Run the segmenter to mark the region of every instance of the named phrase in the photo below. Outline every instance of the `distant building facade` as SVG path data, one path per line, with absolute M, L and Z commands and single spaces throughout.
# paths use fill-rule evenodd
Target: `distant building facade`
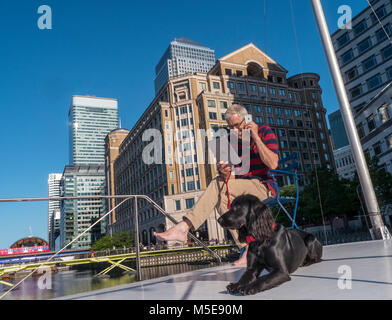
M 336 167 L 337 173 L 341 179 L 342 178 L 351 180 L 355 177 L 356 168 L 351 148 L 350 144 L 345 146 L 334 150 L 335 165 Z
M 349 145 L 349 143 L 347 135 L 345 129 L 343 120 L 340 109 L 339 109 L 334 112 L 333 112 L 328 115 L 333 143 L 334 149 L 339 149 L 348 145 Z
M 105 174 L 106 186 L 105 195 L 116 195 L 114 180 L 114 161 L 117 157 L 119 153 L 119 148 L 121 144 L 129 133 L 129 130 L 120 128 L 119 129 L 115 129 L 108 133 L 105 139 Z M 112 225 L 116 222 L 116 210 L 114 209 L 108 217 L 107 222 L 108 229 L 107 232 L 109 235 L 113 235 Z M 112 210 L 115 206 L 115 199 L 107 199 L 107 205 L 108 211 Z
M 173 40 L 161 58 L 155 69 L 156 76 L 154 82 L 155 90 L 155 94 L 157 94 L 170 78 L 188 73 L 203 72 L 207 73 L 215 63 L 215 55 L 214 50 L 185 38 L 181 37 Z
M 106 213 L 106 201 L 103 199 L 82 199 L 80 200 L 62 200 L 60 208 L 61 212 L 60 229 L 60 244 L 62 248 L 69 243 Z M 80 196 L 93 196 L 105 194 L 105 169 L 104 165 L 90 164 L 92 165 L 69 165 L 65 166 L 60 185 L 61 189 L 61 196 L 65 197 Z M 104 220 L 72 244 L 69 248 L 88 248 L 105 233 L 106 227 Z
M 48 201 L 48 240 L 50 248 L 55 249 L 55 241 L 60 233 L 60 201 Z M 48 181 L 48 197 L 60 197 L 60 185 L 62 174 L 60 173 L 53 173 L 49 174 Z
M 81 96 L 73 95 L 71 105 L 69 111 L 69 148 L 70 164 L 78 165 L 85 164 L 96 164 L 103 165 L 105 161 L 104 141 L 107 134 L 112 130 L 118 128 L 118 102 L 116 99 L 102 98 L 91 96 Z
M 238 103 L 246 107 L 256 123 L 269 125 L 275 132 L 280 146 L 280 159 L 298 151 L 300 166 L 299 170 L 300 184 L 304 185 L 306 176 L 314 167 L 327 166 L 334 169 L 332 149 L 328 139 L 328 132 L 324 107 L 321 98 L 322 90 L 319 85 L 319 75 L 312 73 L 300 74 L 287 78 L 287 71 L 253 44 L 249 44 L 218 60 L 208 73 L 198 72 L 171 78 L 159 92 L 121 144 L 118 157 L 114 161 L 114 175 L 116 194 L 146 194 L 167 211 L 173 212 L 179 221 L 186 210 L 190 210 L 212 179 L 217 175 L 216 164 L 207 162 L 207 150 L 203 148 L 203 138 L 198 135 L 199 129 L 205 129 L 208 139 L 221 127 L 228 126 L 223 116 L 228 107 L 234 103 Z M 154 240 L 151 236 L 153 230 L 163 230 L 171 226 L 171 222 L 145 201 L 140 201 L 139 211 L 140 237 L 146 245 Z M 142 159 L 143 151 L 153 138 L 143 137 L 146 129 L 157 129 L 162 137 L 162 162 L 147 164 Z M 134 216 L 133 207 L 131 203 L 119 207 L 116 211 L 116 221 L 113 225 L 113 230 L 119 231 L 134 230 Z M 220 226 L 213 222 L 216 214 L 215 210 L 200 230 L 200 237 L 222 240 L 224 233 Z M 292 184 L 293 181 L 284 177 L 279 177 L 279 183 Z M 199 161 L 204 157 L 205 163 Z

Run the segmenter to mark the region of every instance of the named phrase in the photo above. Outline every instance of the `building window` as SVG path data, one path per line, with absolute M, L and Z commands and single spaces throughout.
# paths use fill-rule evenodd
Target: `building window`
M 270 106 L 266 106 L 265 109 L 267 113 L 272 113 L 272 107 Z
M 354 35 L 357 36 L 367 29 L 367 24 L 365 19 L 364 19 L 353 27 Z
M 252 84 L 249 84 L 249 89 L 251 92 L 255 92 L 257 88 L 256 85 Z
M 286 140 L 282 140 L 280 141 L 281 147 L 282 148 L 288 148 L 288 144 Z
M 267 120 L 268 124 L 273 125 L 274 123 L 274 121 L 273 117 L 268 117 Z
M 347 81 L 351 81 L 352 80 L 358 76 L 358 71 L 357 67 L 355 67 L 351 69 L 345 73 L 346 75 L 346 79 Z
M 296 122 L 298 127 L 303 127 L 303 121 L 301 120 L 297 120 Z
M 348 63 L 350 61 L 354 58 L 353 50 L 351 49 L 350 49 L 341 56 L 342 62 L 344 64 Z
M 367 123 L 369 131 L 370 132 L 376 128 L 375 118 L 374 115 L 372 115 L 367 118 Z
M 218 82 L 213 82 L 213 88 L 216 89 L 220 89 L 220 83 Z
M 284 89 L 280 89 L 279 92 L 280 96 L 285 97 L 286 95 L 286 91 Z
M 236 70 L 236 76 L 238 77 L 242 77 L 243 76 L 243 72 L 240 70 Z
M 184 200 L 186 201 L 186 209 L 190 209 L 193 208 L 195 201 L 194 203 L 194 198 L 192 198 Z
M 230 89 L 234 89 L 235 85 L 234 86 L 234 82 L 230 81 L 227 81 L 227 87 Z
M 270 94 L 276 96 L 276 89 L 274 88 L 270 88 Z
M 259 90 L 260 94 L 266 94 L 266 86 L 259 86 Z
M 383 59 L 386 60 L 392 57 L 392 45 L 387 46 L 389 47 L 384 48 L 381 52 Z
M 207 100 L 208 107 L 215 108 L 216 107 L 216 103 L 215 100 Z
M 256 116 L 255 118 L 255 122 L 259 124 L 262 124 L 263 122 L 263 117 L 259 116 Z
M 223 109 L 227 109 L 227 102 L 225 101 L 220 101 L 220 108 Z
M 355 98 L 361 95 L 363 90 L 361 85 L 358 86 L 350 90 L 350 94 L 352 98 Z
M 291 148 L 296 149 L 298 149 L 298 145 L 297 141 L 291 141 L 290 140 Z
M 379 116 L 380 122 L 383 123 L 385 122 L 391 118 L 391 116 L 390 105 L 389 107 L 386 103 L 379 107 L 377 111 Z
M 382 83 L 382 79 L 380 74 L 378 74 L 367 80 L 368 89 L 371 90 L 381 85 Z
M 376 15 L 372 12 L 370 15 L 371 19 L 371 20 L 373 24 L 378 22 L 378 20 L 379 19 L 380 20 L 386 16 L 387 14 L 386 10 L 384 5 L 375 10 L 375 11 Z
M 375 155 L 380 155 L 378 154 L 382 153 L 381 143 L 379 142 L 377 142 L 377 143 L 373 145 L 373 148 Z
M 392 147 L 392 134 L 391 134 L 385 138 L 386 140 L 386 145 L 388 149 L 391 149 Z
M 186 169 L 186 175 L 187 177 L 192 176 L 193 176 L 194 173 L 193 168 L 190 168 Z
M 277 118 L 277 125 L 284 125 L 284 119 L 282 118 Z
M 225 74 L 231 76 L 232 74 L 232 70 L 227 68 L 225 70 Z
M 297 117 L 301 117 L 302 114 L 300 110 L 296 109 L 295 111 L 294 109 L 294 115 Z
M 168 117 L 168 110 L 165 110 L 165 117 Z
M 202 91 L 206 90 L 206 83 L 202 82 L 199 82 L 199 89 Z
M 281 137 L 285 137 L 286 135 L 286 130 L 282 129 L 279 129 L 279 136 Z
M 241 91 L 245 91 L 245 87 L 243 82 L 238 82 L 237 85 L 238 90 Z
M 292 112 L 291 109 L 285 109 L 285 115 L 288 116 L 292 116 Z
M 371 69 L 372 68 L 377 65 L 377 61 L 375 56 L 373 55 L 362 62 L 363 71 L 365 72 L 366 71 Z
M 362 122 L 357 125 L 357 130 L 359 138 L 360 139 L 362 139 L 365 135 L 365 130 L 363 126 L 363 123 Z
M 286 119 L 287 125 L 287 126 L 292 127 L 294 124 L 293 120 L 291 119 Z
M 372 46 L 372 43 L 370 37 L 368 37 L 368 38 L 362 41 L 358 44 L 358 53 L 360 54 L 362 53 Z
M 376 31 L 376 38 L 378 42 L 380 42 L 388 38 L 386 34 L 387 33 L 390 37 L 392 34 L 392 26 L 389 22 L 388 24 L 384 26 L 384 28 L 385 29 L 381 28 L 380 29 Z M 384 31 L 384 29 L 386 30 Z
M 344 35 L 337 39 L 338 46 L 339 48 L 346 44 L 350 39 L 348 32 L 347 31 Z
M 187 190 L 191 191 L 194 190 L 195 190 L 195 185 L 194 181 L 191 181 L 187 182 Z
M 217 113 L 215 112 L 209 112 L 209 118 L 213 120 L 217 120 Z
M 387 75 L 390 81 L 391 79 L 392 81 L 392 67 L 391 67 L 387 69 Z
M 275 109 L 275 114 L 278 115 L 282 115 L 282 108 L 278 107 L 276 108 Z
M 261 113 L 262 111 L 262 109 L 260 105 L 254 105 L 254 112 Z
M 295 130 L 289 130 L 289 136 L 292 137 L 296 137 L 296 133 Z

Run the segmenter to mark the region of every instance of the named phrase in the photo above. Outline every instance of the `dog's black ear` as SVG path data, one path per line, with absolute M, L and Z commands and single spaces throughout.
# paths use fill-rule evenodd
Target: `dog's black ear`
M 247 227 L 249 234 L 253 236 L 257 240 L 263 240 L 271 238 L 273 234 L 273 226 L 275 222 L 272 215 L 271 210 L 262 202 L 258 200 L 251 203 L 247 217 Z

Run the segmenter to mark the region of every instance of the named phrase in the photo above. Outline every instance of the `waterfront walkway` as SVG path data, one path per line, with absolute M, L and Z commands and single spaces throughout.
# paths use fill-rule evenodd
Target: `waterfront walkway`
M 57 298 L 61 300 L 144 300 L 214 300 L 267 299 L 281 300 L 292 299 L 383 299 L 392 299 L 392 240 L 384 241 L 375 241 L 359 242 L 344 244 L 324 246 L 323 262 L 299 269 L 291 276 L 291 280 L 274 289 L 251 296 L 229 295 L 226 290 L 227 283 L 239 280 L 246 267 L 236 267 L 229 264 L 216 267 L 189 272 L 95 291 Z M 340 279 L 346 276 L 350 278 L 350 271 L 352 279 L 351 283 Z

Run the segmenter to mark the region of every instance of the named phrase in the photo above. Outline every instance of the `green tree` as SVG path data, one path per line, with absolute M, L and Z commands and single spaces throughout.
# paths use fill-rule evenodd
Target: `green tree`
M 118 232 L 113 235 L 113 237 L 107 235 L 98 240 L 92 245 L 91 249 L 95 251 L 105 250 L 109 249 L 113 249 L 113 247 L 117 248 L 130 247 L 134 246 L 134 237 L 133 233 L 131 234 L 128 232 Z
M 379 158 L 377 157 L 370 158 L 366 153 L 366 161 L 368 165 L 368 168 L 376 195 L 378 202 L 380 207 L 387 204 L 392 202 L 392 175 L 379 165 Z M 360 183 L 356 172 L 354 179 L 351 183 L 351 187 L 356 190 L 356 189 Z
M 352 189 L 348 180 L 344 179 L 339 179 L 339 177 L 333 170 L 323 166 L 322 168 L 314 169 L 308 177 L 308 183 L 300 193 L 298 216 L 305 219 L 305 221 L 319 224 L 323 222 L 321 211 L 322 210 L 324 217 L 324 222 L 334 217 L 343 215 L 352 216 L 357 214 L 359 206 L 359 200 L 354 196 L 355 190 Z

